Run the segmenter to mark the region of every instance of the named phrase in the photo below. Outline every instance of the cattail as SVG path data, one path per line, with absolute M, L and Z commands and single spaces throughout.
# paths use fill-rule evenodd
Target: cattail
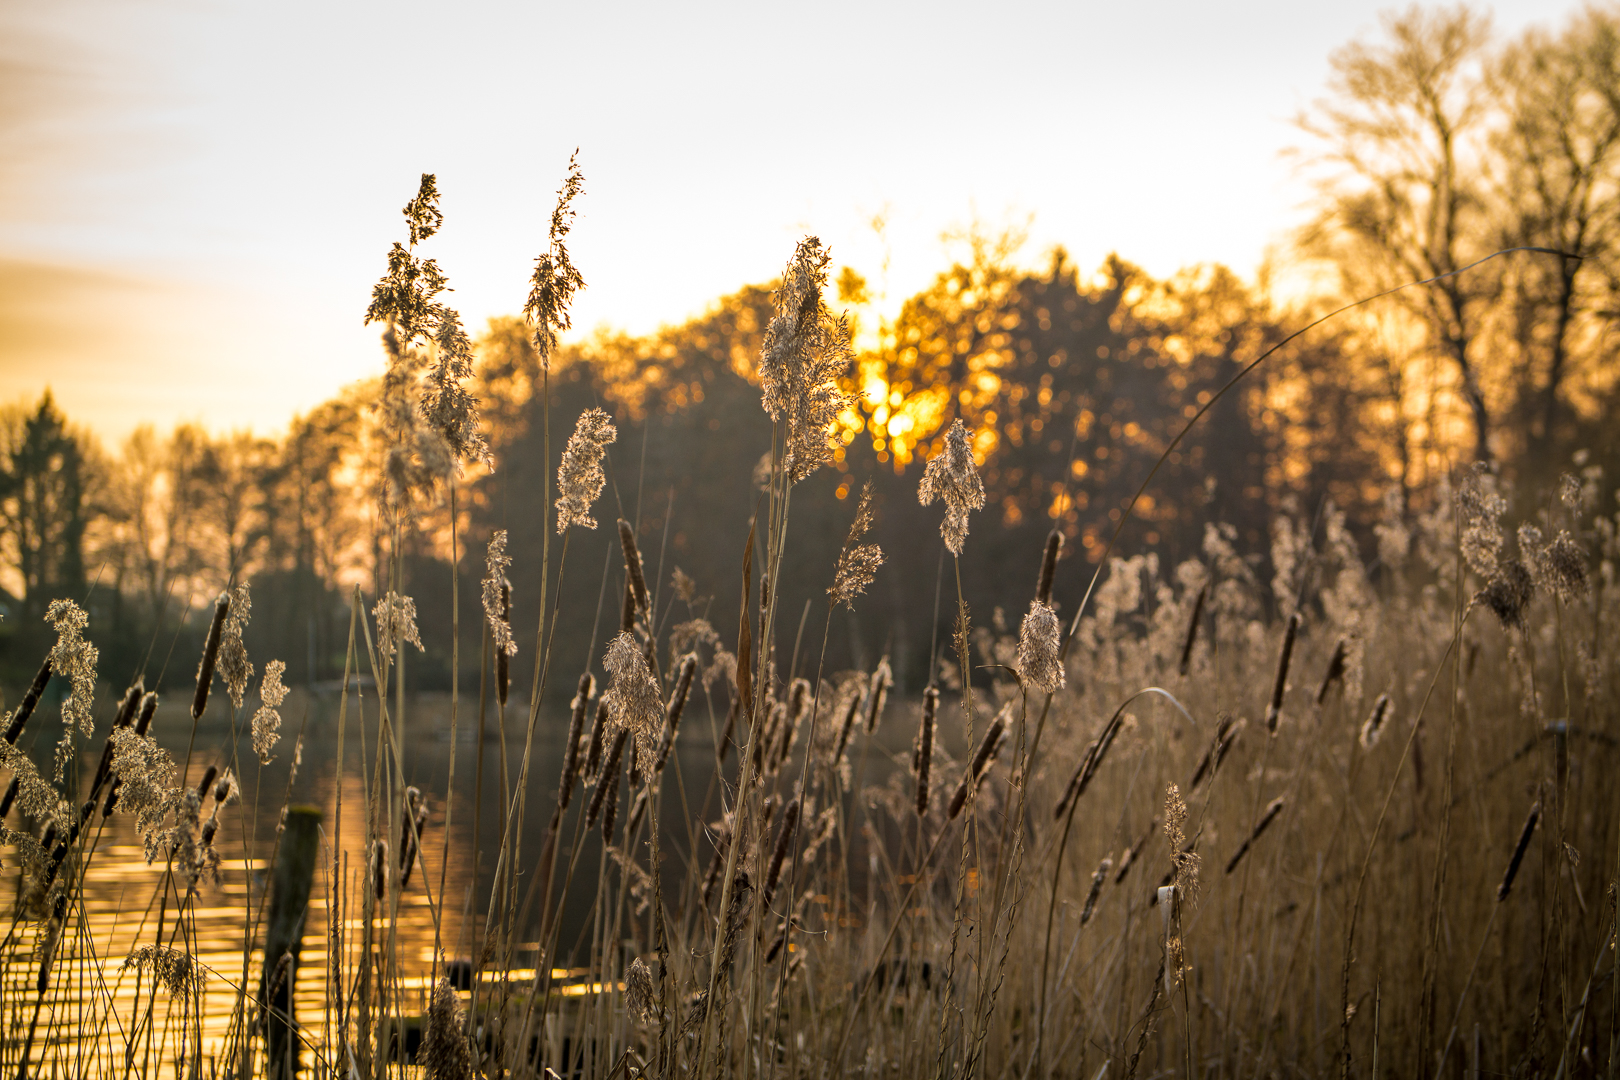
M 627 570 L 628 586 L 633 596 L 635 606 L 638 611 L 645 615 L 650 613 L 649 595 L 644 575 L 642 560 L 637 548 L 635 537 L 631 525 L 623 519 L 618 519 L 619 533 Z
M 1359 739 L 1363 749 L 1371 749 L 1377 742 L 1390 709 L 1391 699 L 1387 692 L 1381 694 L 1375 702 L 1371 713 L 1362 726 Z
M 893 679 L 888 657 L 884 656 L 881 660 L 872 677 L 868 698 L 868 706 L 866 718 L 866 730 L 868 735 L 874 734 L 882 718 L 888 695 L 893 683 Z
M 765 798 L 762 803 L 757 843 L 762 844 L 769 831 L 774 818 L 775 811 L 780 804 L 779 797 L 773 793 Z
M 914 757 L 914 770 L 917 779 L 916 796 L 916 808 L 919 816 L 926 815 L 928 807 L 929 777 L 932 761 L 935 718 L 939 693 L 937 688 L 930 686 L 925 692 L 921 719 Z
M 421 835 L 428 821 L 429 811 L 427 801 L 416 787 L 409 787 L 406 793 L 405 820 L 403 829 L 400 885 L 401 891 L 407 886 L 417 859 Z
M 1511 858 L 1505 874 L 1496 894 L 1499 903 L 1507 898 L 1539 819 L 1540 804 L 1538 800 L 1532 807 Z
M 620 790 L 622 779 L 620 772 L 615 768 L 607 780 L 607 790 L 601 814 L 603 843 L 611 846 L 614 833 L 615 820 L 620 799 Z
M 629 1010 L 643 1022 L 650 1020 L 657 1013 L 656 1004 L 657 997 L 650 970 L 640 957 L 635 957 L 626 970 L 625 985 L 625 1003 Z
M 787 705 L 782 702 L 776 702 L 768 711 L 765 723 L 754 733 L 751 749 L 755 777 L 762 778 L 767 765 L 774 763 L 775 759 L 774 752 L 767 753 L 768 748 L 774 748 L 780 727 L 786 723 Z
M 42 664 L 9 723 L 4 736 L 6 743 L 15 745 L 23 727 L 34 711 L 52 674 L 52 661 L 49 654 Z
M 49 822 L 46 827 L 40 838 L 40 847 L 47 851 L 51 850 L 59 830 L 55 822 Z
M 1099 864 L 1093 876 L 1090 889 L 1080 917 L 1080 925 L 1085 926 L 1092 916 L 1102 888 L 1113 866 L 1111 858 L 1104 857 Z
M 572 703 L 571 719 L 564 751 L 564 759 L 558 794 L 559 810 L 566 810 L 571 800 L 572 793 L 578 781 L 579 745 L 583 729 L 585 713 L 594 690 L 594 677 L 587 671 L 580 676 L 576 695 Z
M 1055 575 L 1055 566 L 1064 545 L 1064 537 L 1061 531 L 1054 528 L 1047 538 L 1042 556 L 1035 597 L 1036 601 L 1044 605 L 1050 605 L 1050 597 Z
M 970 782 L 975 791 L 980 786 L 999 749 L 1006 730 L 1006 719 L 1014 703 L 1010 700 L 988 727 L 949 805 L 948 819 L 953 820 L 959 815 L 969 795 Z
M 657 756 L 654 772 L 661 774 L 672 749 L 697 668 L 697 658 L 695 654 L 688 654 L 681 663 L 666 711 L 665 734 Z
M 1123 713 L 1116 713 L 1098 737 L 1088 748 L 1076 770 L 1062 798 L 1054 809 L 1053 820 L 1061 819 L 1071 804 L 1081 797 L 1103 761 L 1123 722 Z
M 717 828 L 714 841 L 715 853 L 703 886 L 703 904 L 706 910 L 711 901 L 715 887 L 723 870 L 727 855 L 731 832 L 732 819 L 729 815 Z
M 192 706 L 192 715 L 194 719 L 200 718 L 205 710 L 215 671 L 223 628 L 231 603 L 229 593 L 222 592 L 216 600 L 215 608 L 198 671 L 196 690 Z
M 585 778 L 592 779 L 598 775 L 605 741 L 605 732 L 609 714 L 609 703 L 604 699 L 599 700 L 588 749 L 585 767 Z
M 622 598 L 621 617 L 621 633 L 627 634 L 634 632 L 636 619 L 636 605 L 635 594 L 630 581 L 627 578 Z
M 1285 804 L 1285 797 L 1279 796 L 1270 802 L 1257 823 L 1226 865 L 1225 874 L 1230 875 L 1250 849 L 1281 811 Z
M 15 775 L 0 798 L 0 820 L 3 820 L 8 813 L 19 791 L 20 779 Z
M 220 777 L 214 786 L 213 797 L 217 806 L 228 803 L 237 792 L 235 776 L 231 770 L 227 769 Z
M 762 896 L 762 906 L 768 910 L 780 877 L 781 870 L 792 845 L 800 814 L 800 801 L 796 797 L 786 806 L 781 826 L 769 865 Z
M 504 708 L 508 701 L 510 685 L 510 655 L 505 648 L 496 648 L 496 691 L 499 705 Z M 511 591 L 509 582 L 502 581 L 500 587 L 500 622 L 506 628 L 504 636 L 507 641 L 512 641 L 510 614 Z
M 371 850 L 373 877 L 374 896 L 380 899 L 387 896 L 388 889 L 389 861 L 389 847 L 386 840 L 378 839 L 373 842 Z
M 1290 615 L 1287 625 L 1273 689 L 1266 716 L 1268 733 L 1275 735 L 1281 717 L 1283 700 L 1292 654 L 1301 620 L 1299 614 L 1296 612 Z
M 774 768 L 780 769 L 788 760 L 798 731 L 814 700 L 810 692 L 810 686 L 807 680 L 796 678 L 791 688 L 783 723 L 778 734 L 778 742 L 774 760 Z
M 1158 818 L 1150 819 L 1149 825 L 1137 842 L 1123 854 L 1115 879 L 1115 885 L 1121 884 L 1131 868 L 1138 859 L 1159 824 Z
M 587 827 L 594 825 L 600 814 L 610 786 L 616 787 L 620 764 L 629 733 L 628 727 L 622 727 L 618 731 L 606 755 L 593 797 L 587 809 L 586 821 Z
M 133 722 L 144 691 L 142 680 L 138 679 L 128 688 L 115 717 L 113 727 L 114 731 L 128 726 Z M 113 753 L 113 743 L 110 733 L 91 786 L 92 799 L 97 797 L 111 773 L 111 765 Z
M 752 884 L 746 872 L 739 867 L 733 880 L 731 901 L 726 914 L 719 956 L 719 970 L 727 971 L 733 962 L 740 933 L 748 920 L 747 898 L 752 889 Z
M 719 740 L 717 751 L 719 759 L 722 764 L 729 753 L 737 719 L 743 707 L 743 702 L 740 695 L 734 695 L 727 713 L 727 719 Z
M 199 803 L 207 797 L 216 780 L 218 773 L 217 765 L 210 764 L 207 768 L 202 779 L 197 786 L 197 795 Z
M 1192 655 L 1195 646 L 1203 612 L 1209 591 L 1209 585 L 1206 581 L 1197 594 L 1188 623 L 1178 668 L 1180 675 L 1184 677 L 1188 674 Z
M 1032 602 L 1028 613 L 1022 622 L 1017 657 L 1021 678 L 1026 685 L 1030 684 L 1051 695 L 1064 686 L 1065 676 L 1062 658 L 1062 637 L 1061 626 L 1052 608 L 1037 599 Z
M 1319 707 L 1323 705 L 1330 690 L 1335 683 L 1341 682 L 1346 671 L 1347 649 L 1347 641 L 1341 638 L 1337 643 L 1316 696 L 1316 703 Z
M 1243 722 L 1229 714 L 1221 713 L 1213 742 L 1199 764 L 1188 786 L 1189 791 L 1195 791 L 1205 779 L 1213 780 L 1215 774 L 1237 737 Z
M 857 687 L 852 687 L 849 692 L 840 721 L 834 751 L 831 761 L 834 768 L 842 758 L 846 748 L 862 703 L 862 695 Z

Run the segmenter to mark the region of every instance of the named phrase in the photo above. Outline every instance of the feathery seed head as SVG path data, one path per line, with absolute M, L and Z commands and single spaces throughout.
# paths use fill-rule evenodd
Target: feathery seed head
M 592 503 L 599 497 L 605 484 L 602 462 L 607 447 L 616 440 L 617 431 L 606 412 L 599 408 L 591 408 L 582 413 L 564 451 L 557 477 L 559 496 L 556 502 L 556 532 L 561 533 L 572 524 L 595 530 L 597 523 L 590 513 Z
M 1065 675 L 1061 657 L 1061 626 L 1052 608 L 1046 603 L 1038 599 L 1031 602 L 1030 609 L 1022 623 L 1017 656 L 1021 676 L 1025 681 L 1050 694 L 1065 686 Z
M 834 584 L 828 589 L 834 604 L 843 603 L 853 612 L 853 599 L 864 592 L 875 576 L 875 571 L 883 563 L 883 553 L 876 543 L 859 544 L 858 540 L 869 530 L 873 521 L 873 514 L 871 505 L 873 484 L 870 478 L 864 485 L 858 502 L 856 516 L 837 562 Z
M 251 600 L 248 585 L 244 583 L 231 588 L 228 611 L 221 633 L 217 663 L 218 671 L 235 709 L 240 709 L 253 671 L 243 640 L 243 634 L 251 615 Z
M 1505 538 L 1499 520 L 1507 506 L 1506 500 L 1496 491 L 1495 479 L 1480 462 L 1474 467 L 1457 491 L 1456 502 L 1462 525 L 1461 546 L 1465 561 L 1480 576 L 1488 579 L 1496 572 L 1498 555 Z
M 413 644 L 421 651 L 425 651 L 416 624 L 416 611 L 414 599 L 390 590 L 385 597 L 375 605 L 374 614 L 377 623 L 378 649 L 385 657 L 393 657 L 398 647 L 405 643 Z
M 524 317 L 530 328 L 534 345 L 543 369 L 549 371 L 550 361 L 557 347 L 559 333 L 571 328 L 570 304 L 575 292 L 586 286 L 583 277 L 571 261 L 565 244 L 576 215 L 572 202 L 583 190 L 584 178 L 577 163 L 577 148 L 569 162 L 568 172 L 558 193 L 558 200 L 551 216 L 547 250 L 537 258 L 531 281 L 531 290 L 524 307 Z
M 1197 893 L 1200 858 L 1195 852 L 1186 850 L 1187 842 L 1185 831 L 1188 819 L 1188 812 L 1177 785 L 1172 782 L 1167 785 L 1165 808 L 1165 830 L 1170 849 L 1173 872 L 1173 881 L 1183 897 L 1192 897 Z
M 1565 603 L 1589 595 L 1590 584 L 1585 553 L 1567 530 L 1560 530 L 1559 535 L 1539 552 L 1536 561 L 1546 582 Z
M 1525 613 L 1534 594 L 1534 581 L 1528 568 L 1519 559 L 1510 559 L 1500 564 L 1485 587 L 1477 595 L 1477 599 L 1491 609 L 1506 628 L 1523 627 Z
M 643 761 L 654 761 L 659 725 L 665 716 L 661 692 L 647 664 L 645 656 L 632 635 L 621 632 L 610 644 L 604 658 L 604 667 L 613 679 L 603 699 L 611 703 L 613 724 L 618 728 L 628 729 L 634 736 L 638 754 Z
M 938 498 L 945 503 L 946 515 L 941 525 L 941 534 L 949 550 L 955 555 L 960 555 L 969 531 L 969 513 L 985 506 L 985 491 L 974 462 L 970 438 L 959 417 L 946 432 L 944 451 L 928 462 L 918 492 L 920 505 L 929 506 Z
M 285 662 L 273 660 L 267 663 L 261 683 L 260 691 L 261 705 L 252 718 L 252 736 L 254 749 L 262 765 L 272 761 L 271 753 L 279 737 L 281 718 L 278 709 L 288 693 L 281 681 L 285 668 Z
M 512 562 L 506 551 L 508 531 L 500 528 L 492 533 L 486 552 L 486 574 L 481 583 L 481 596 L 483 609 L 496 649 L 510 656 L 516 654 L 518 648 L 511 631 L 506 604 L 507 588 L 506 571 Z
M 816 237 L 807 237 L 797 245 L 774 298 L 776 311 L 765 331 L 759 364 L 764 410 L 774 420 L 786 420 L 788 430 L 782 465 L 792 482 L 800 481 L 832 458 L 831 428 L 853 399 L 838 384 L 852 361 L 851 333 L 847 317 L 833 318 L 822 299 L 831 256 Z
M 60 709 L 65 730 L 56 755 L 55 779 L 60 784 L 73 751 L 73 738 L 76 731 L 87 737 L 93 732 L 93 705 L 98 649 L 82 638 L 83 631 L 88 621 L 88 615 L 70 600 L 55 600 L 49 604 L 45 618 L 57 632 L 57 639 L 50 656 L 52 671 L 70 680 L 70 692 Z
M 634 958 L 626 971 L 625 982 L 625 1002 L 630 1011 L 643 1022 L 649 1021 L 656 1013 L 656 994 L 650 970 L 640 957 Z
M 463 1015 L 458 995 L 448 977 L 441 977 L 433 988 L 419 1056 L 426 1080 L 473 1080 L 475 1073 L 470 1046 L 463 1030 Z

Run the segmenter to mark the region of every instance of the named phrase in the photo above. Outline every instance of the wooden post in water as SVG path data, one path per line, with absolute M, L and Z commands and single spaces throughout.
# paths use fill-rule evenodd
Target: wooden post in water
M 299 1057 L 293 1008 L 293 992 L 310 893 L 317 859 L 322 812 L 317 806 L 289 806 L 275 865 L 271 873 L 271 891 L 259 1004 L 266 1023 L 266 1075 L 274 1080 L 291 1080 L 297 1071 Z

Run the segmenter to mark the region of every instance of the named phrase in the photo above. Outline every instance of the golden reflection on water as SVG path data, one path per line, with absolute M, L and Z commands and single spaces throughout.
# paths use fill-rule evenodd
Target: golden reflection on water
M 311 701 L 300 769 L 288 785 L 293 736 L 283 738 L 279 761 L 261 770 L 243 743 L 243 801 L 222 811 L 219 845 L 223 853 L 218 881 L 200 881 L 178 928 L 174 912 L 181 896 L 166 881 L 164 863 L 149 864 L 130 815 L 94 816 L 76 866 L 83 879 L 57 950 L 30 1060 L 76 1074 L 123 1075 L 128 1053 L 139 1076 L 177 1075 L 190 1053 L 183 1006 L 124 961 L 139 944 L 161 943 L 188 951 L 203 972 L 200 1022 L 203 1069 L 222 1068 L 242 987 L 253 1000 L 262 969 L 262 931 L 254 925 L 267 908 L 266 885 L 283 802 L 314 804 L 324 813 L 320 857 L 308 909 L 292 997 L 304 1039 L 320 1047 L 327 1039 L 333 900 L 339 897 L 344 979 L 353 980 L 364 922 L 358 916 L 358 875 L 364 872 L 370 754 L 362 777 L 359 737 L 351 715 L 340 789 L 334 707 Z M 400 960 L 398 1014 L 422 1013 L 436 957 L 467 957 L 474 951 L 491 867 L 477 867 L 478 852 L 498 847 L 500 806 L 494 737 L 485 753 L 485 798 L 475 839 L 473 797 L 477 747 L 466 724 L 456 749 L 456 796 L 447 808 L 443 797 L 451 752 L 447 722 L 429 708 L 411 716 L 422 736 L 406 741 L 405 779 L 429 794 L 432 815 L 422 837 L 423 859 L 415 867 L 393 926 Z M 6 1029 L 4 1063 L 12 1068 L 37 1000 L 39 920 L 21 919 L 0 952 L 0 1021 Z M 186 780 L 195 785 L 211 763 L 226 766 L 229 729 L 204 720 Z M 600 992 L 583 968 L 553 968 L 563 997 Z M 22 901 L 19 864 L 8 850 L 0 876 L 0 895 Z M 550 811 L 550 798 L 531 794 L 528 833 L 537 835 Z M 542 741 L 536 755 L 547 772 L 561 750 Z M 179 761 L 185 756 L 172 731 L 159 738 Z M 95 771 L 100 743 L 82 756 L 85 776 Z M 514 982 L 534 979 L 532 964 L 508 972 Z M 388 920 L 374 919 L 377 941 L 387 940 Z M 433 911 L 443 898 L 444 916 L 436 934 Z M 375 727 L 366 734 L 368 752 L 375 744 Z

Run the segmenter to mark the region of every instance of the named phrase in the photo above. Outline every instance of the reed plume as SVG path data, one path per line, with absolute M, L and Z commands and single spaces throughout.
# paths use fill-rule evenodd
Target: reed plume
M 919 503 L 924 506 L 930 505 L 937 499 L 944 502 L 946 511 L 940 530 L 946 545 L 953 555 L 960 555 L 969 531 L 969 514 L 985 506 L 985 490 L 974 461 L 969 436 L 959 417 L 946 432 L 943 451 L 927 463 L 918 491 Z
M 377 626 L 377 650 L 385 657 L 393 657 L 401 645 L 408 643 L 425 652 L 417 627 L 417 615 L 414 599 L 391 590 L 375 605 L 374 614 Z
M 853 598 L 862 594 L 874 578 L 876 570 L 883 562 L 883 555 L 879 546 L 873 543 L 859 544 L 860 539 L 870 528 L 874 517 L 871 506 L 873 483 L 869 478 L 863 486 L 857 506 L 855 518 L 837 562 L 833 584 L 828 590 L 834 604 L 842 603 L 853 612 Z
M 573 153 L 551 217 L 546 251 L 536 259 L 536 266 L 531 278 L 531 289 L 524 307 L 524 317 L 531 329 L 532 340 L 543 370 L 548 371 L 561 332 L 571 328 L 570 306 L 574 293 L 586 286 L 583 276 L 571 262 L 566 244 L 575 216 L 573 200 L 584 191 L 584 179 L 578 164 L 578 149 Z
M 459 997 L 448 977 L 440 977 L 433 989 L 422 1036 L 422 1042 L 418 1057 L 426 1080 L 473 1080 L 475 1073 L 471 1049 L 463 1029 L 464 1023 Z
M 251 599 L 248 585 L 244 583 L 231 588 L 228 610 L 220 638 L 217 660 L 218 671 L 234 709 L 241 710 L 254 665 L 249 662 L 243 636 L 251 615 Z
M 659 724 L 664 718 L 664 705 L 661 692 L 649 668 L 644 654 L 630 634 L 620 633 L 610 644 L 603 661 L 612 681 L 602 697 L 611 704 L 611 722 L 629 730 L 634 736 L 639 757 L 644 761 L 655 760 Z
M 72 758 L 75 732 L 87 738 L 93 733 L 93 702 L 99 653 L 95 646 L 84 640 L 83 631 L 88 622 L 88 615 L 70 600 L 54 600 L 48 606 L 45 620 L 51 624 L 58 637 L 51 653 L 51 672 L 70 681 L 70 691 L 60 707 L 64 731 L 56 750 L 55 767 L 55 783 L 62 783 L 68 762 Z
M 509 656 L 517 654 L 518 646 L 511 631 L 509 612 L 510 599 L 509 584 L 505 575 L 511 561 L 506 551 L 508 536 L 506 529 L 498 529 L 493 532 L 487 546 L 486 557 L 486 573 L 481 583 L 481 599 L 486 623 L 489 628 L 496 652 Z
M 806 237 L 797 245 L 773 297 L 775 312 L 765 330 L 758 367 L 764 409 L 773 421 L 786 422 L 786 438 L 781 465 L 791 482 L 797 483 L 833 458 L 832 432 L 836 420 L 854 399 L 840 387 L 853 358 L 848 317 L 833 318 L 822 300 L 831 256 L 816 237 Z
M 284 662 L 272 659 L 266 665 L 260 688 L 261 707 L 254 714 L 251 725 L 253 746 L 261 764 L 267 764 L 272 760 L 271 752 L 279 738 L 281 717 L 278 711 L 288 692 L 281 681 L 285 668 Z
M 605 486 L 605 476 L 601 465 L 607 449 L 616 439 L 617 431 L 607 413 L 599 408 L 591 408 L 581 414 L 566 446 L 559 468 L 557 478 L 559 497 L 556 501 L 556 532 L 561 533 L 572 524 L 594 530 L 598 524 L 591 515 L 591 507 Z

